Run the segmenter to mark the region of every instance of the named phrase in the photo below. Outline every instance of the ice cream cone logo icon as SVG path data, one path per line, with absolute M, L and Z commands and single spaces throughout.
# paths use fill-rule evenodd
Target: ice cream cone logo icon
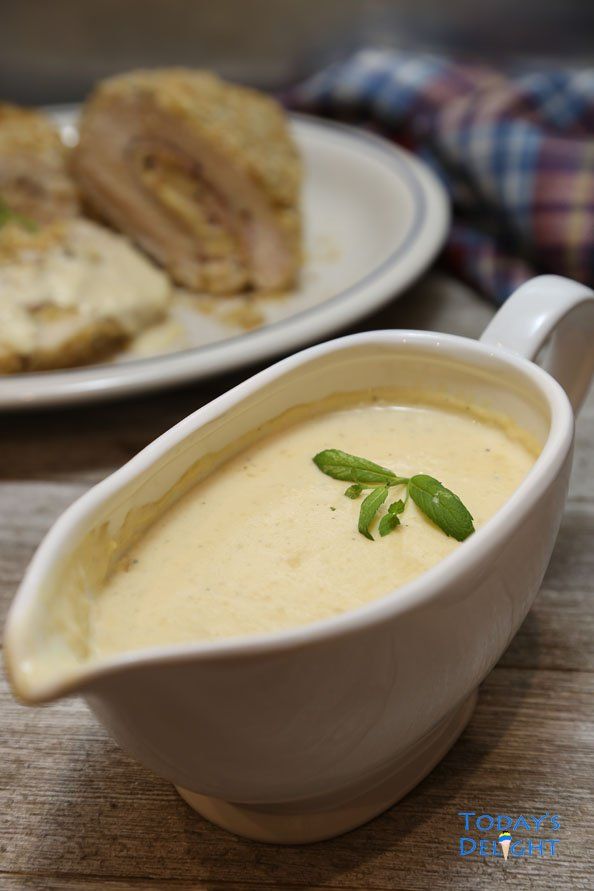
M 508 859 L 510 844 L 511 846 L 511 833 L 503 831 L 499 833 L 498 842 L 501 847 L 504 858 L 506 860 Z

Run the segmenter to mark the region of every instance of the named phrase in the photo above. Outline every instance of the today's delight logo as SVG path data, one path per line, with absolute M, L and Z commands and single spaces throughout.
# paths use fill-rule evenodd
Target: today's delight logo
M 541 816 L 529 815 L 512 816 L 505 814 L 478 814 L 474 812 L 457 812 L 463 823 L 463 833 L 459 838 L 459 855 L 464 858 L 472 855 L 485 858 L 498 857 L 503 859 L 535 856 L 540 857 L 554 857 L 559 839 L 553 836 L 561 829 L 559 816 L 548 812 Z

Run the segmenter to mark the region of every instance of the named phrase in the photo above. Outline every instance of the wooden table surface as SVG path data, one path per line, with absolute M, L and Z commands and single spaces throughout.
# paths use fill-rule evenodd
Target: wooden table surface
M 560 535 L 542 590 L 515 640 L 484 684 L 472 722 L 442 763 L 403 801 L 361 829 L 333 841 L 302 847 L 268 846 L 233 837 L 195 815 L 169 785 L 123 755 L 79 700 L 64 701 L 38 710 L 16 704 L 3 681 L 0 696 L 0 889 L 137 889 L 146 887 L 221 891 L 265 889 L 491 889 L 496 888 L 577 889 L 594 887 L 593 839 L 594 693 L 594 397 L 592 393 L 579 420 L 572 486 Z M 75 499 L 172 424 L 248 374 L 242 373 L 175 392 L 101 407 L 2 417 L 0 421 L 0 593 L 3 616 L 38 542 L 56 517 Z M 460 813 L 527 815 L 559 814 L 561 824 L 556 855 L 508 860 L 458 855 L 458 840 L 463 831 Z M 434 273 L 400 300 L 362 325 L 367 328 L 414 326 L 478 335 L 493 310 L 460 286 Z

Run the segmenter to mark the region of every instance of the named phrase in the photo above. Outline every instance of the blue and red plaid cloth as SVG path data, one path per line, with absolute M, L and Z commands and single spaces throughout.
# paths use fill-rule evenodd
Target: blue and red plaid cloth
M 369 127 L 420 155 L 435 171 L 447 187 L 454 206 L 454 222 L 442 259 L 457 276 L 500 303 L 522 282 L 538 272 L 554 272 L 594 285 L 594 69 L 526 71 L 508 75 L 484 66 L 454 62 L 445 58 L 382 50 L 362 50 L 345 61 L 337 63 L 292 90 L 288 102 L 294 108 Z

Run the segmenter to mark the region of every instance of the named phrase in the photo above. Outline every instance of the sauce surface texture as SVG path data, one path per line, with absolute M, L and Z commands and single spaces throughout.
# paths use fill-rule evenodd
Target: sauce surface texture
M 356 529 L 360 502 L 343 497 L 347 484 L 323 475 L 312 461 L 315 453 L 333 447 L 370 459 L 404 476 L 427 472 L 456 493 L 473 515 L 477 529 L 511 496 L 537 457 L 513 431 L 469 413 L 437 407 L 368 404 L 315 416 L 264 438 L 211 473 L 154 523 L 124 557 L 91 603 L 88 644 L 91 658 L 161 644 L 211 640 L 296 627 L 349 610 L 380 598 L 434 565 L 461 545 L 438 529 L 409 500 L 400 528 L 380 539 L 375 520 L 371 528 L 375 541 L 367 541 Z M 402 490 L 393 488 L 389 500 L 399 498 Z

